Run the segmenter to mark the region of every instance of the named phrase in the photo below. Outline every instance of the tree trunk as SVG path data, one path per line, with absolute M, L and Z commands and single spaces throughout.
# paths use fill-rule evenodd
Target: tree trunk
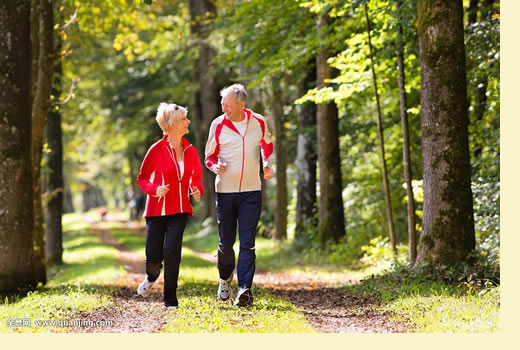
M 53 64 L 53 14 L 52 5 L 49 0 L 39 0 L 39 19 L 38 24 L 39 28 L 38 37 L 39 42 L 38 65 L 38 75 L 30 78 L 34 81 L 36 78 L 36 89 L 32 106 L 32 141 L 33 190 L 34 212 L 33 233 L 34 237 L 33 242 L 34 246 L 33 261 L 33 268 L 39 282 L 46 283 L 45 260 L 45 250 L 43 220 L 43 214 L 41 196 L 41 175 L 40 166 L 42 155 L 42 149 L 43 135 L 50 105 L 50 96 L 52 84 Z
M 466 259 L 468 253 L 475 248 L 475 239 L 468 132 L 469 121 L 467 111 L 465 56 L 462 1 L 444 0 L 445 1 L 420 0 L 418 4 L 418 29 L 421 69 L 421 121 L 423 164 L 424 195 L 423 226 L 417 263 L 427 262 L 433 264 L 453 265 Z
M 341 237 L 345 236 L 345 223 L 342 196 L 342 191 L 341 164 L 339 152 L 338 108 L 333 101 L 327 103 L 317 104 L 317 122 L 318 158 L 320 178 L 319 227 L 319 238 L 323 245 L 329 240 L 334 239 L 337 243 Z M 323 47 L 318 51 L 317 62 L 317 84 L 318 90 L 331 85 L 324 80 L 333 78 L 333 74 L 332 69 L 326 61 L 331 55 L 328 47 Z M 327 15 L 318 17 L 317 26 L 317 31 L 320 36 L 324 36 L 327 23 L 330 23 L 330 17 Z
M 216 69 L 213 61 L 216 55 L 215 51 L 208 41 L 209 29 L 208 20 L 213 20 L 216 15 L 216 9 L 212 1 L 206 0 L 190 0 L 189 4 L 192 23 L 191 28 L 192 33 L 199 50 L 199 56 L 195 66 L 195 72 L 196 78 L 199 83 L 199 90 L 195 97 L 195 106 L 196 110 L 194 116 L 197 121 L 196 127 L 197 127 L 196 133 L 197 145 L 202 162 L 204 155 L 205 143 L 212 120 L 220 114 L 219 101 L 218 86 L 216 78 Z M 215 197 L 215 175 L 205 167 L 203 165 L 203 182 L 205 189 L 205 194 L 203 200 L 203 218 L 212 217 L 216 223 Z
M 468 10 L 468 24 L 472 24 L 476 22 L 477 17 L 478 7 L 479 0 L 470 0 L 470 2 Z
M 298 117 L 299 135 L 298 133 L 296 162 L 297 170 L 297 193 L 295 238 L 303 238 L 302 235 L 307 225 L 315 226 L 316 198 L 316 164 L 317 160 L 316 143 L 316 104 L 308 102 L 300 106 Z M 305 95 L 307 91 L 316 85 L 316 69 L 312 63 L 301 85 L 299 95 L 301 96 Z
M 72 195 L 70 190 L 71 189 L 67 187 L 65 180 L 64 181 L 64 188 L 63 207 L 63 213 L 72 213 L 75 211 L 74 208 L 72 200 Z
M 0 199 L 0 269 L 0 293 L 8 293 L 27 288 L 35 288 L 37 283 L 31 264 L 33 245 L 32 235 L 33 217 L 31 154 L 31 80 L 30 4 L 29 0 L 0 1 L 0 63 L 0 140 Z
M 56 104 L 55 108 L 51 108 L 50 110 L 46 128 L 46 140 L 51 153 L 46 154 L 49 172 L 45 177 L 46 188 L 48 197 L 44 212 L 45 224 L 45 250 L 47 263 L 52 265 L 57 264 L 62 264 L 62 256 L 63 252 L 62 239 L 63 192 L 64 194 L 63 171 L 63 148 L 62 143 L 61 112 Z M 58 100 L 61 93 L 62 60 L 56 62 L 52 95 Z M 59 43 L 57 53 L 61 47 Z
M 399 94 L 400 98 L 400 112 L 403 136 L 403 168 L 406 185 L 406 191 L 408 200 L 407 203 L 408 229 L 409 257 L 409 263 L 414 266 L 417 255 L 415 212 L 415 204 L 412 183 L 412 178 L 409 137 L 407 108 L 407 99 L 405 87 L 404 54 L 404 43 L 403 30 L 400 13 L 401 0 L 396 1 L 398 13 L 397 23 L 398 29 L 398 33 L 397 44 L 398 42 L 397 54 Z
M 371 39 L 371 33 L 370 20 L 369 20 L 367 4 L 365 4 L 364 7 L 366 20 L 366 24 L 368 36 L 368 41 L 371 63 L 371 67 L 377 110 L 377 124 L 380 143 L 381 165 L 385 199 L 387 220 L 389 228 L 389 232 L 392 248 L 396 254 L 397 250 L 396 243 L 394 222 L 393 217 L 391 204 L 391 200 L 387 170 L 384 145 L 384 134 L 382 124 L 382 118 L 378 92 L 376 75 L 374 65 L 374 57 Z
M 276 202 L 275 223 L 275 231 L 273 237 L 274 240 L 284 240 L 287 236 L 287 204 L 288 200 L 287 187 L 287 162 L 286 137 L 284 129 L 285 117 L 283 110 L 282 95 L 282 91 L 279 79 L 273 77 L 272 82 L 272 94 L 270 99 L 272 118 L 274 122 L 274 131 L 276 143 L 275 151 L 276 165 Z

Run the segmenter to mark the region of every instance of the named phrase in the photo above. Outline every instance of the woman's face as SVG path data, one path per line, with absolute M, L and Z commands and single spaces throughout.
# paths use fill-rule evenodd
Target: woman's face
M 174 130 L 182 135 L 189 133 L 189 131 L 188 127 L 191 122 L 188 118 L 187 115 L 184 115 L 184 116 L 174 122 L 172 126 L 173 130 Z

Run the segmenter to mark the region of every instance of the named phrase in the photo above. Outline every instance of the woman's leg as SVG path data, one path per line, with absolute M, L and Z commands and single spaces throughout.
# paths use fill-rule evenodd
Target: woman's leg
M 163 247 L 167 220 L 163 217 L 146 217 L 146 241 L 145 245 L 146 261 L 145 259 L 147 278 L 149 282 L 154 282 L 159 276 L 162 267 L 163 255 Z
M 178 304 L 176 293 L 182 249 L 182 240 L 185 227 L 187 222 L 188 214 L 177 214 L 167 216 L 166 234 L 164 242 L 164 248 L 163 252 L 164 260 L 164 301 L 166 306 L 177 306 Z

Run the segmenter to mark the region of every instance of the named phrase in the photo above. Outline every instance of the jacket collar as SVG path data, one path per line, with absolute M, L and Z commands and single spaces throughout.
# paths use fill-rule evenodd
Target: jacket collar
M 181 139 L 183 143 L 184 150 L 186 150 L 190 145 L 191 147 L 191 143 L 183 136 Z M 166 134 L 164 134 L 162 139 L 161 142 L 162 142 L 167 146 L 169 146 L 168 135 Z
M 240 134 L 230 119 L 224 114 L 224 122 L 223 120 L 224 125 L 225 125 L 237 133 L 239 133 Z M 252 111 L 248 109 L 244 108 L 243 111 L 245 113 L 248 124 L 252 115 Z

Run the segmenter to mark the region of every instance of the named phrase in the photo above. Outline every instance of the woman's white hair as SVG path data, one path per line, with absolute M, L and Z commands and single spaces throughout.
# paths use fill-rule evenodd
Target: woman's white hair
M 241 84 L 236 83 L 230 86 L 223 89 L 222 89 L 220 93 L 221 97 L 224 97 L 231 94 L 235 96 L 235 99 L 237 103 L 238 103 L 242 102 L 247 103 L 247 94 L 245 90 L 245 87 Z
M 160 127 L 165 132 L 177 121 L 181 119 L 187 115 L 187 110 L 185 107 L 179 106 L 175 104 L 169 104 L 164 102 L 159 105 L 157 112 L 156 120 Z

